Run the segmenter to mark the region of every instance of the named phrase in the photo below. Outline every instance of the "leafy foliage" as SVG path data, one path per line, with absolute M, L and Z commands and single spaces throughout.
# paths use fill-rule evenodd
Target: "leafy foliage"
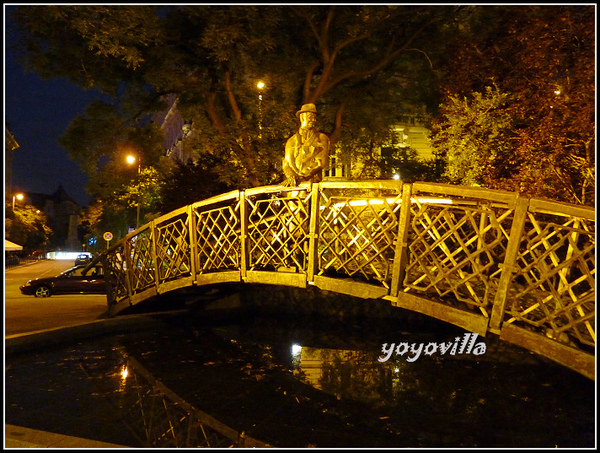
M 286 139 L 298 128 L 294 112 L 302 103 L 319 103 L 319 127 L 336 141 L 347 134 L 347 144 L 362 131 L 384 131 L 410 106 L 411 93 L 423 93 L 414 86 L 428 80 L 422 68 L 427 67 L 430 81 L 434 80 L 426 53 L 436 46 L 431 34 L 453 15 L 456 7 L 346 6 L 184 6 L 158 8 L 149 6 L 18 6 L 16 17 L 22 29 L 26 60 L 39 72 L 48 77 L 67 77 L 84 87 L 97 88 L 120 99 L 110 110 L 106 104 L 87 111 L 83 120 L 74 122 L 65 138 L 73 155 L 95 179 L 95 161 L 104 156 L 112 157 L 108 131 L 121 129 L 118 124 L 136 126 L 145 119 L 143 114 L 159 110 L 161 97 L 172 92 L 178 97 L 178 106 L 202 138 L 190 143 L 197 155 L 210 154 L 220 159 L 219 177 L 225 184 L 243 187 L 272 183 L 281 178 L 278 168 Z M 263 79 L 267 86 L 259 103 L 256 83 Z M 96 137 L 89 133 L 95 126 L 101 131 Z
M 436 125 L 434 145 L 438 151 L 444 153 L 448 162 L 444 174 L 450 182 L 458 184 L 494 187 L 502 180 L 510 179 L 510 171 L 515 162 L 511 133 L 515 122 L 506 109 L 510 97 L 492 87 L 486 87 L 486 93 L 473 92 L 470 99 L 465 98 L 461 99 L 456 96 L 449 96 L 447 103 L 442 106 L 442 114 L 445 121 Z
M 26 205 L 22 207 L 16 206 L 11 212 L 7 207 L 6 214 L 11 213 L 5 219 L 5 234 L 8 239 L 23 246 L 25 252 L 31 253 L 34 251 L 39 250 L 49 243 L 52 235 L 52 231 L 48 225 L 46 217 L 41 211 L 30 205 Z
M 554 6 L 472 7 L 466 9 L 468 20 L 461 24 L 463 33 L 447 50 L 452 55 L 444 85 L 447 95 L 443 110 L 445 115 L 437 128 L 439 134 L 436 142 L 448 155 L 449 177 L 465 176 L 488 187 L 520 191 L 529 196 L 540 196 L 593 206 L 595 198 L 595 87 L 595 64 L 594 7 L 582 5 Z M 466 128 L 465 119 L 478 111 L 483 114 L 478 128 Z M 494 148 L 481 144 L 483 128 L 489 129 L 484 133 L 495 138 Z M 499 110 L 485 111 L 485 103 L 495 101 L 504 106 Z M 473 161 L 473 175 L 463 166 Z M 465 146 L 454 151 L 452 147 L 462 140 Z
M 149 47 L 161 44 L 160 30 L 156 8 L 145 6 L 70 6 L 54 5 L 46 6 L 34 5 L 15 9 L 15 18 L 24 30 L 22 44 L 26 52 L 26 64 L 44 78 L 66 77 L 86 89 L 96 87 L 108 93 L 116 93 L 121 83 L 135 81 L 136 72 L 131 69 L 136 69 L 145 63 L 144 53 Z
M 397 150 L 381 159 L 377 149 L 388 142 L 390 127 L 406 114 L 441 114 L 434 128 L 436 147 L 446 159 L 445 177 L 454 183 L 479 185 L 593 205 L 595 180 L 594 80 L 595 76 L 594 11 L 592 6 L 273 5 L 83 6 L 59 5 L 13 7 L 22 33 L 23 62 L 44 77 L 65 77 L 87 89 L 97 89 L 106 95 L 105 100 L 93 104 L 69 126 L 60 143 L 91 177 L 88 190 L 96 199 L 93 231 L 126 232 L 137 200 L 143 199 L 145 218 L 227 190 L 281 182 L 281 161 L 286 140 L 299 127 L 295 112 L 304 103 L 316 103 L 319 114 L 317 128 L 330 135 L 336 155 L 346 164 L 359 156 L 364 165 L 356 171 L 360 177 L 375 177 L 401 169 L 403 180 L 435 180 L 439 175 L 434 163 L 417 163 L 411 150 Z M 177 98 L 177 108 L 196 131 L 183 141 L 194 162 L 169 163 L 164 156 L 162 131 L 151 122 L 152 114 L 165 108 L 164 100 L 167 95 Z M 140 174 L 123 162 L 125 154 L 134 153 L 142 163 Z M 255 85 L 260 79 L 267 85 L 261 91 Z M 442 106 L 437 95 L 445 93 Z
M 218 175 L 219 167 L 223 164 L 217 157 L 210 155 L 204 155 L 199 160 L 185 164 L 180 162 L 170 175 L 164 181 L 161 186 L 161 195 L 160 212 L 167 213 L 183 206 L 227 192 L 233 188 L 220 181 Z M 193 184 L 188 183 L 193 180 Z

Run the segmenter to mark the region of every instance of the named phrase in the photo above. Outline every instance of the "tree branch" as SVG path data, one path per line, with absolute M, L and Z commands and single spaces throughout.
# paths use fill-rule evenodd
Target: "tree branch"
M 327 16 L 322 28 L 320 43 L 321 52 L 323 57 L 323 61 L 326 63 L 329 61 L 330 57 L 328 46 L 328 37 L 329 31 L 333 18 L 334 6 L 331 6 L 328 11 Z
M 226 70 L 224 78 L 226 91 L 228 100 L 233 112 L 235 118 L 238 125 L 241 123 L 242 115 L 234 95 L 231 80 L 231 74 L 230 69 Z
M 205 104 L 206 110 L 213 125 L 216 128 L 220 135 L 226 135 L 226 128 L 221 120 L 216 108 L 216 93 L 211 91 L 205 91 L 206 99 Z
M 254 175 L 256 168 L 256 162 L 252 153 L 250 139 L 248 134 L 242 124 L 242 116 L 241 111 L 236 101 L 231 80 L 231 72 L 228 68 L 225 73 L 224 79 L 227 96 L 235 118 L 237 126 L 240 126 L 241 140 L 241 144 L 237 143 L 241 152 L 241 156 L 250 175 L 250 181 L 253 186 L 257 186 L 261 183 Z
M 412 48 L 410 49 L 405 49 L 408 51 L 414 51 L 419 52 L 423 54 L 427 60 L 429 64 L 430 69 L 433 70 L 433 64 L 426 52 L 416 48 Z
M 308 15 L 303 13 L 300 9 L 292 6 L 291 9 L 296 15 L 304 19 L 305 19 L 308 24 L 310 29 L 317 40 L 320 48 L 322 49 L 323 45 L 321 38 L 321 36 L 318 31 L 314 23 Z M 330 11 L 331 13 L 331 8 Z
M 311 98 L 310 91 L 310 86 L 313 76 L 315 70 L 321 63 L 315 60 L 309 67 L 307 71 L 304 83 L 303 90 L 303 103 L 314 102 Z
M 342 124 L 342 117 L 346 102 L 344 101 L 337 108 L 335 116 L 334 129 L 331 134 L 330 139 L 330 145 L 333 145 L 339 138 L 341 134 Z
M 402 45 L 398 48 L 392 51 L 393 45 L 393 41 L 388 48 L 384 57 L 380 61 L 370 68 L 362 71 L 349 71 L 340 75 L 328 83 L 323 85 L 318 97 L 319 97 L 343 81 L 350 78 L 365 77 L 379 71 L 387 65 L 403 52 L 407 50 L 408 46 L 417 38 L 429 23 L 425 23 L 415 31 L 411 37 Z

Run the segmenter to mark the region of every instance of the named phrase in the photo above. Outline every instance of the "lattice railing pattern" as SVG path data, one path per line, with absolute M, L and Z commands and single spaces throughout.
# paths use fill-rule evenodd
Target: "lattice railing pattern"
M 152 250 L 153 244 L 152 231 L 148 228 L 138 234 L 130 239 L 127 244 L 129 249 L 129 263 L 131 291 L 134 292 L 147 288 L 153 285 L 155 281 L 155 263 Z
M 595 238 L 594 234 L 595 222 L 584 219 L 545 214 L 529 214 L 521 243 L 509 299 L 508 311 L 512 319 L 532 326 L 545 328 L 549 337 L 560 339 L 565 334 L 584 345 L 595 346 Z
M 281 194 L 276 193 L 267 198 L 255 197 L 248 197 L 247 201 L 249 206 L 248 227 L 249 270 L 277 270 L 281 268 L 290 269 L 300 272 L 305 272 L 307 268 L 310 201 L 310 192 L 290 193 L 285 192 Z
M 168 280 L 177 278 L 184 275 L 189 275 L 191 268 L 190 243 L 188 219 L 187 212 L 156 226 L 156 259 L 160 280 Z
M 443 318 L 445 307 L 449 307 L 451 323 L 460 316 L 461 322 L 475 322 L 498 334 L 504 324 L 512 324 L 567 344 L 589 348 L 595 346 L 595 219 L 593 209 L 544 200 L 524 198 L 515 193 L 431 183 L 402 184 L 394 181 L 329 181 L 315 185 L 305 184 L 300 188 L 273 186 L 231 192 L 181 208 L 146 225 L 114 245 L 103 257 L 109 268 L 109 306 L 119 304 L 119 310 L 136 295 L 153 286 L 158 293 L 186 285 L 239 281 L 260 282 L 263 277 L 271 284 L 314 285 L 340 292 L 340 284 L 352 286 L 348 293 L 366 297 L 387 297 L 416 308 L 426 300 L 432 302 L 431 314 Z M 508 326 L 505 335 L 526 335 Z
M 127 265 L 125 261 L 125 243 L 121 242 L 112 248 L 111 252 L 103 255 L 103 260 L 104 272 L 108 282 L 109 282 L 107 298 L 109 305 L 128 296 L 129 292 Z
M 320 276 L 332 270 L 339 274 L 361 278 L 366 281 L 379 283 L 389 289 L 394 256 L 395 246 L 398 233 L 399 215 L 401 203 L 401 194 L 370 190 L 370 194 L 359 196 L 349 193 L 339 195 L 339 190 L 332 193 L 324 190 L 321 194 L 322 198 L 319 207 L 319 251 L 318 272 Z
M 444 199 L 423 204 L 417 196 L 411 205 L 411 223 L 408 248 L 410 258 L 406 270 L 405 291 L 414 290 L 426 293 L 435 293 L 447 302 L 446 295 L 479 309 L 484 315 L 488 315 L 487 307 L 493 302 L 501 265 L 504 261 L 511 223 L 514 210 L 509 208 L 490 207 L 488 203 L 472 203 L 466 204 L 461 200 L 449 204 Z
M 229 205 L 214 209 L 202 210 L 198 209 L 194 211 L 197 217 L 196 224 L 196 244 L 200 272 L 213 271 L 227 269 L 239 269 L 241 264 L 240 222 L 239 201 L 233 206 Z

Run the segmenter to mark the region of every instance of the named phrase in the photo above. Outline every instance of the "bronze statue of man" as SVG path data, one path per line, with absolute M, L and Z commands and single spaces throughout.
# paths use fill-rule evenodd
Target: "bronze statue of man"
M 327 135 L 316 130 L 314 126 L 317 118 L 317 112 L 315 104 L 304 104 L 296 114 L 300 121 L 300 126 L 298 131 L 291 137 L 287 140 L 285 148 L 285 156 L 283 160 L 283 169 L 286 179 L 284 184 L 290 186 L 296 186 L 300 183 L 305 181 L 320 182 L 323 178 L 322 174 L 323 170 L 328 165 L 330 141 Z

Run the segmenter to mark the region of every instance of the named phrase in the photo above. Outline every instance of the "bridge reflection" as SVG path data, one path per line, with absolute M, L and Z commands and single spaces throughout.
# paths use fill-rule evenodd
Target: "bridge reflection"
M 516 193 L 430 183 L 403 184 L 397 181 L 335 181 L 292 188 L 273 186 L 231 192 L 186 206 L 150 222 L 121 240 L 99 257 L 107 270 L 109 312 L 113 315 L 130 306 L 180 288 L 237 282 L 283 285 L 304 288 L 311 284 L 323 290 L 371 299 L 426 314 L 483 336 L 489 332 L 595 379 L 595 209 L 544 200 L 523 198 Z

